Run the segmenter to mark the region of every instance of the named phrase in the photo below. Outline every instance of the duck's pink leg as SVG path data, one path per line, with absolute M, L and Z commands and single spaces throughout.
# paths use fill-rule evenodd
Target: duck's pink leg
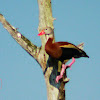
M 72 62 L 66 66 L 69 67 L 71 69 L 72 64 L 75 62 L 75 58 L 73 56 L 72 58 Z
M 72 61 L 69 65 L 68 63 L 68 65 L 62 64 L 62 68 L 60 73 L 61 74 L 56 77 L 56 81 L 58 84 L 58 81 L 62 78 L 66 68 L 69 68 L 67 67 L 71 68 L 72 64 L 75 62 L 75 58 L 73 56 Z
M 56 83 L 58 83 L 61 78 L 62 78 L 66 68 L 66 65 L 64 64 L 62 64 L 62 68 L 60 73 L 61 74 L 57 76 L 56 79 Z

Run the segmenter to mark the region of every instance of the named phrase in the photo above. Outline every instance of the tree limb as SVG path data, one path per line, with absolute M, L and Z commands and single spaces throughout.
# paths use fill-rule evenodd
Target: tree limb
M 20 43 L 21 47 L 25 49 L 31 56 L 35 58 L 38 63 L 39 61 L 38 60 L 38 56 L 40 49 L 40 48 L 33 44 L 31 43 L 33 42 L 31 42 L 24 36 L 19 32 L 18 31 L 18 30 L 11 25 L 10 26 L 9 21 L 8 23 L 2 14 L 0 14 L 0 21 L 4 27 L 10 34 L 18 43 L 19 45 Z

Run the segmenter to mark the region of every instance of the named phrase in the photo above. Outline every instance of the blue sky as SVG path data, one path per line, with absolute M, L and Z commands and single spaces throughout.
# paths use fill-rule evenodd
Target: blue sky
M 66 99 L 69 100 L 99 100 L 100 96 L 100 66 L 100 56 L 100 44 L 99 46 L 100 40 L 100 0 L 52 0 L 52 5 L 53 17 L 57 19 L 54 21 L 55 33 L 56 41 L 68 41 L 73 43 L 76 45 L 82 42 L 86 43 L 85 44 L 84 49 L 90 57 L 89 59 L 85 58 L 81 58 L 76 60 L 75 64 L 72 66 L 72 70 L 68 69 L 67 74 L 68 72 L 68 77 L 70 78 L 70 82 L 65 86 L 66 90 Z M 43 75 L 42 70 L 36 61 L 23 50 L 2 26 L 0 22 L 0 77 L 2 80 L 2 89 L 0 89 L 0 100 L 47 100 L 47 96 L 45 82 Z M 41 43 L 40 37 L 37 36 L 38 32 L 37 30 L 39 21 L 38 18 L 38 7 L 37 0 L 0 0 L 0 11 L 10 23 L 12 25 L 17 28 L 19 28 L 18 30 L 25 36 L 35 44 L 40 47 Z

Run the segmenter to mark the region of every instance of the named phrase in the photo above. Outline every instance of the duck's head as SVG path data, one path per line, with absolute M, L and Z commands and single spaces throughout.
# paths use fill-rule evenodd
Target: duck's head
M 55 37 L 54 36 L 54 31 L 51 27 L 47 27 L 43 29 L 38 35 L 39 36 L 45 35 L 46 39 L 51 38 Z

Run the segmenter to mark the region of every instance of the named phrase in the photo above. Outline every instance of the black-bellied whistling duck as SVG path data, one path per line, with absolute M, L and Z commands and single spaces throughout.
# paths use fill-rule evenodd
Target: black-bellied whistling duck
M 89 57 L 83 50 L 82 50 L 73 44 L 68 42 L 57 42 L 53 43 L 53 29 L 49 27 L 47 27 L 41 31 L 38 35 L 38 36 L 45 35 L 47 37 L 49 37 L 45 46 L 45 50 L 47 54 L 53 58 L 54 58 L 61 61 L 63 64 L 62 63 L 62 68 L 59 76 L 56 77 L 56 81 L 58 84 L 58 81 L 62 78 L 66 68 L 71 67 L 71 65 L 75 62 L 75 58 L 86 57 L 90 58 Z M 65 62 L 63 61 L 71 59 L 72 57 L 72 61 L 69 65 L 65 65 Z

